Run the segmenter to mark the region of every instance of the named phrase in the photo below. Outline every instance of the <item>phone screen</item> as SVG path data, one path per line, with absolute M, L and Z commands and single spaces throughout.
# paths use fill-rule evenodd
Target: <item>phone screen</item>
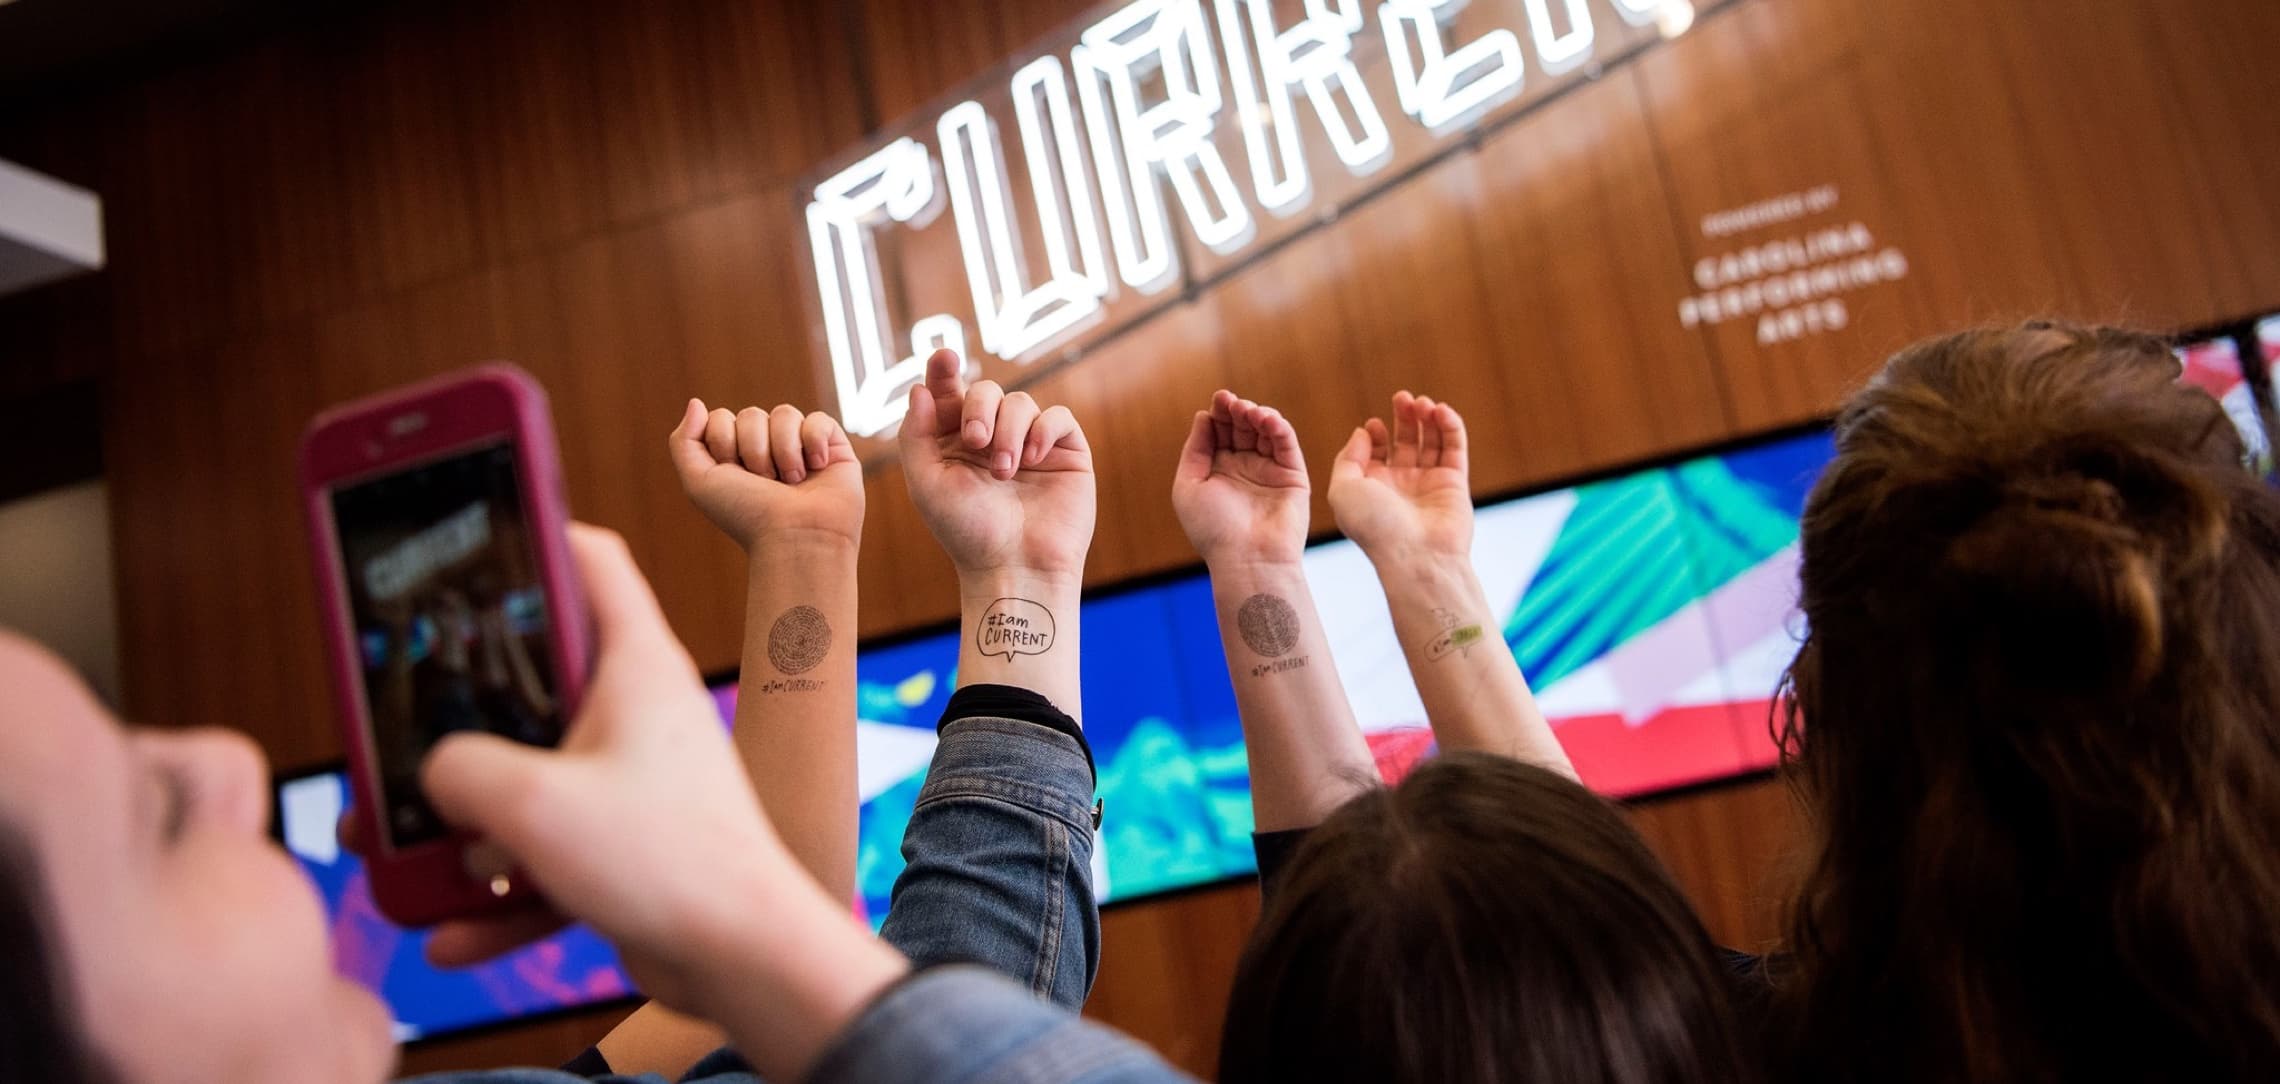
M 550 605 L 521 498 L 521 473 L 512 441 L 502 440 L 331 490 L 330 501 L 347 587 L 377 770 L 382 831 L 391 850 L 443 837 L 448 830 L 417 786 L 420 762 L 436 741 L 455 731 L 485 731 L 531 744 L 554 745 L 563 730 L 549 619 Z

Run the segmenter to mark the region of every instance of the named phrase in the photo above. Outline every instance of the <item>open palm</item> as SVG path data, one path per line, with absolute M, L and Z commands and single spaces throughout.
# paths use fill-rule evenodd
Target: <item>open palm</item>
M 1277 412 L 1223 390 L 1215 395 L 1211 410 L 1197 413 L 1175 477 L 1172 496 L 1175 513 L 1192 544 L 1207 563 L 1295 561 L 1303 550 L 1309 521 L 1310 482 L 1293 427 Z
M 1005 393 L 992 380 L 965 385 L 958 355 L 943 349 L 930 358 L 925 385 L 914 389 L 900 436 L 906 479 L 913 502 L 955 566 L 965 572 L 1017 569 L 1045 572 L 1081 572 L 1097 513 L 1092 453 L 1073 415 L 1063 406 L 1041 409 L 1026 392 Z
M 1375 417 L 1357 429 L 1335 461 L 1329 499 L 1339 528 L 1375 559 L 1420 555 L 1468 555 L 1472 544 L 1473 522 L 1466 435 L 1461 418 L 1452 407 L 1402 391 L 1393 396 L 1393 428 Z

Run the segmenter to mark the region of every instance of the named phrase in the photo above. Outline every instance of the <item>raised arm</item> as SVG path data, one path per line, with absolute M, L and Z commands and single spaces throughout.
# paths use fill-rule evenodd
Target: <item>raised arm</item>
M 1359 545 L 1375 566 L 1387 597 L 1395 627 L 1438 744 L 1445 750 L 1481 751 L 1518 758 L 1572 777 L 1576 774 L 1538 706 L 1499 627 L 1471 562 L 1474 516 L 1469 484 L 1468 439 L 1463 421 L 1452 407 L 1402 391 L 1393 396 L 1392 427 L 1374 417 L 1356 429 L 1334 464 L 1329 500 L 1341 530 Z
M 1174 479 L 1172 498 L 1176 516 L 1207 567 L 1249 759 L 1256 826 L 1261 833 L 1312 827 L 1377 776 L 1340 682 L 1301 565 L 1309 518 L 1309 480 L 1294 429 L 1278 412 L 1221 390 L 1207 411 L 1197 412 Z
M 1095 495 L 1091 456 L 1082 431 L 1066 407 L 1041 408 L 1027 393 L 1007 393 L 989 380 L 966 385 L 957 354 L 943 350 L 930 359 L 925 385 L 914 389 L 899 439 L 912 502 L 957 570 L 961 601 L 959 685 L 940 724 L 940 740 L 902 841 L 905 860 L 881 933 L 921 966 L 949 961 L 978 962 L 1027 985 L 1032 995 L 1070 1009 L 1082 1005 L 1098 964 L 1098 916 L 1090 874 L 1094 777 L 1081 726 L 1079 627 L 1082 573 L 1094 526 Z
M 1081 720 L 1078 613 L 1083 569 L 1095 522 L 1095 484 L 1090 448 L 1067 407 L 1042 408 L 1025 392 L 1006 393 L 994 381 L 964 382 L 959 356 L 945 349 L 930 357 L 925 384 L 913 390 L 899 437 L 906 479 L 913 502 L 957 571 L 961 597 L 960 685 L 999 684 L 1030 689 Z
M 855 691 L 856 563 L 865 501 L 859 465 L 841 428 L 830 416 L 781 405 L 773 410 L 711 411 L 693 398 L 669 440 L 669 453 L 686 493 L 707 518 L 739 545 L 747 557 L 745 632 L 733 739 L 738 758 L 791 853 L 832 899 L 851 901 L 854 893 L 858 807 L 855 761 Z M 651 1004 L 642 1006 L 596 1046 L 615 1072 L 676 1078 L 724 1041 L 718 1029 Z
M 856 757 L 856 565 L 865 508 L 861 468 L 840 425 L 826 413 L 804 413 L 792 406 L 706 411 L 701 401 L 692 399 L 671 438 L 671 456 L 685 491 L 700 511 L 743 549 L 747 560 L 745 627 L 733 734 L 738 754 L 766 810 L 803 866 L 837 899 L 854 898 L 858 824 Z

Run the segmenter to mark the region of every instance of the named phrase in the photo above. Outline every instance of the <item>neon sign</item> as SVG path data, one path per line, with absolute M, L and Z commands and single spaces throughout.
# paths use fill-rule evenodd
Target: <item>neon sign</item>
M 908 121 L 812 185 L 805 210 L 822 339 L 843 424 L 857 436 L 878 436 L 900 420 L 906 394 L 932 350 L 949 345 L 985 364 L 1023 365 L 1074 348 L 1175 298 L 1174 285 L 1203 286 L 1264 243 L 1300 233 L 1413 166 L 1455 149 L 1461 137 L 1692 21 L 1695 0 L 1131 0 L 1058 35 L 1007 74 L 979 81 L 938 109 Z M 915 236 L 940 231 L 953 238 L 963 291 L 944 293 L 948 267 L 926 266 Z

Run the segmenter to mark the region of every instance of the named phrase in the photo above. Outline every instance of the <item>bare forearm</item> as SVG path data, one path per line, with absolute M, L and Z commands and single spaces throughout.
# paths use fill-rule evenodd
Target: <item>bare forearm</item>
M 1574 770 L 1541 712 L 1498 625 L 1469 559 L 1438 555 L 1376 561 L 1398 635 L 1439 745 L 1444 749 L 1479 751 L 1513 757 L 1572 776 Z
M 755 542 L 749 565 L 744 645 L 735 722 L 735 744 L 762 803 L 794 857 L 835 900 L 851 900 L 854 894 L 858 822 L 856 755 L 856 546 L 845 539 L 763 536 Z
M 961 643 L 959 667 L 959 685 L 1000 684 L 1032 690 L 1081 722 L 1080 638 L 1081 572 L 1054 573 L 1006 570 L 961 574 Z
M 1313 826 L 1376 778 L 1373 759 L 1355 722 L 1300 565 L 1295 563 L 1211 568 L 1211 580 L 1223 645 L 1229 666 L 1250 764 L 1255 822 L 1261 832 Z

